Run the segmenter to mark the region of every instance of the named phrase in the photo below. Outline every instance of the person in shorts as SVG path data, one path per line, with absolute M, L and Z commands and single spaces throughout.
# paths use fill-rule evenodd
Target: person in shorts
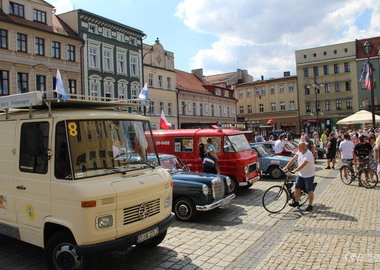
M 288 163 L 284 168 L 284 170 L 288 170 L 295 162 L 297 159 L 298 163 L 298 167 L 292 171 L 294 173 L 298 173 L 296 184 L 295 188 L 294 201 L 288 204 L 293 207 L 299 206 L 299 201 L 301 190 L 303 190 L 308 193 L 309 197 L 309 206 L 304 210 L 309 211 L 313 210 L 314 188 L 315 168 L 313 155 L 311 152 L 307 147 L 306 143 L 301 142 L 298 146 L 299 151 L 297 153 Z
M 339 151 L 340 149 L 342 163 L 350 166 L 352 165 L 353 157 L 353 151 L 355 147 L 355 144 L 350 140 L 350 136 L 349 134 L 345 134 L 344 137 L 344 141 L 341 142 L 339 146 Z

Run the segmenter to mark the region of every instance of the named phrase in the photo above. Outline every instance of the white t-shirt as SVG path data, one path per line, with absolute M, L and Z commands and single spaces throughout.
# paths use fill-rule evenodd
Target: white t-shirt
M 285 141 L 280 140 L 276 140 L 274 145 L 273 149 L 275 152 L 275 154 L 281 153 L 283 150 L 284 145 L 285 147 Z
M 355 145 L 352 141 L 348 140 L 344 140 L 346 141 L 341 142 L 339 148 L 341 151 L 341 158 L 344 159 L 353 159 L 353 154 L 352 152 L 355 147 Z
M 315 168 L 314 159 L 313 155 L 310 150 L 308 150 L 303 154 L 299 151 L 297 152 L 298 158 L 298 163 L 299 167 L 304 161 L 308 161 L 307 165 L 298 172 L 299 176 L 300 176 L 305 178 L 315 176 Z

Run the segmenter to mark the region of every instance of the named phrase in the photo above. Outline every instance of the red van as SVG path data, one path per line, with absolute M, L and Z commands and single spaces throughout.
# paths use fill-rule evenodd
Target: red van
M 202 162 L 199 155 L 199 143 L 206 143 L 207 139 L 211 138 L 216 150 L 218 158 L 218 165 L 221 174 L 229 176 L 234 180 L 235 185 L 234 189 L 235 191 L 240 187 L 249 188 L 252 184 L 260 179 L 258 164 L 258 158 L 256 154 L 251 148 L 243 132 L 237 130 L 225 129 L 221 130 L 215 129 L 180 129 L 176 130 L 155 130 L 153 133 L 159 153 L 177 155 L 192 171 L 203 172 Z

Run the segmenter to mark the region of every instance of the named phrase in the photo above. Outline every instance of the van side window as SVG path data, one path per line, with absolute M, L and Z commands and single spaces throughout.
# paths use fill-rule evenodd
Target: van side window
M 46 174 L 48 170 L 48 155 L 49 127 L 49 122 L 33 122 L 31 123 L 26 123 L 22 124 L 21 128 L 20 151 L 20 158 L 19 167 L 20 171 L 25 172 L 41 174 Z
M 207 149 L 207 139 L 210 138 L 211 138 L 212 142 L 212 146 L 213 144 L 216 150 L 216 153 L 220 153 L 221 151 L 221 137 L 200 137 L 200 142 L 205 144 L 205 145 Z
M 180 137 L 174 139 L 174 152 L 192 152 L 193 150 L 193 138 L 189 137 Z
M 57 124 L 56 128 L 56 132 L 55 153 L 55 167 L 54 171 L 56 179 L 62 179 L 71 180 L 72 178 L 72 173 L 70 164 L 71 164 L 69 156 L 68 146 L 67 139 L 65 124 L 66 123 L 62 121 Z

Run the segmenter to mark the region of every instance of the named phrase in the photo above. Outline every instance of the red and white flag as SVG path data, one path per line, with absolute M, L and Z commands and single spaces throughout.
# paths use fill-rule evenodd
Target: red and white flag
M 162 109 L 161 113 L 160 124 L 160 128 L 162 128 L 166 130 L 170 128 L 171 126 L 171 125 L 167 120 L 163 111 Z

